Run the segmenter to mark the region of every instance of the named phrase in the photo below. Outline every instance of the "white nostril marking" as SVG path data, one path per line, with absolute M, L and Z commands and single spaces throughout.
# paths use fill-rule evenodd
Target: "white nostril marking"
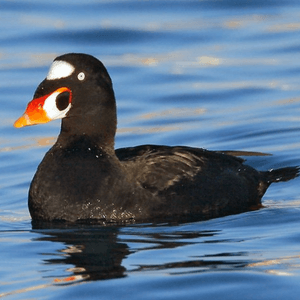
M 51 118 L 51 120 L 64 118 L 71 107 L 71 103 L 63 110 L 59 110 L 56 105 L 56 100 L 57 96 L 61 93 L 59 91 L 55 91 L 57 92 L 52 93 L 45 101 L 43 108 L 47 115 L 50 120 Z

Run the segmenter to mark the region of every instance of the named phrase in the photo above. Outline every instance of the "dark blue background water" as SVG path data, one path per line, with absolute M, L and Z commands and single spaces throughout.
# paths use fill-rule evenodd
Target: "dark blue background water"
M 27 191 L 36 169 L 44 154 L 53 143 L 59 131 L 60 122 L 56 121 L 45 125 L 15 129 L 11 125 L 23 112 L 37 85 L 43 80 L 52 61 L 58 55 L 69 52 L 84 52 L 97 56 L 107 67 L 113 80 L 118 106 L 118 125 L 117 148 L 147 143 L 174 145 L 178 144 L 208 148 L 214 150 L 237 150 L 260 151 L 274 154 L 270 156 L 248 158 L 248 163 L 259 169 L 266 169 L 300 164 L 300 108 L 300 1 L 212 1 L 0 1 L 0 274 L 0 296 L 10 299 L 235 299 L 300 299 L 300 222 L 299 179 L 273 185 L 262 200 L 265 207 L 261 210 L 207 221 L 184 224 L 141 224 L 122 227 L 108 226 L 93 226 L 73 228 L 36 228 L 32 226 L 27 207 Z

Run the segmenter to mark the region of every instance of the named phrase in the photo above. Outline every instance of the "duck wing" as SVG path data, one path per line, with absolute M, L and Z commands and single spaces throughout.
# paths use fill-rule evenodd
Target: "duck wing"
M 153 192 L 165 190 L 179 182 L 185 180 L 192 182 L 196 178 L 199 173 L 204 173 L 208 177 L 214 177 L 218 172 L 222 173 L 224 169 L 230 168 L 235 169 L 241 166 L 244 160 L 240 158 L 206 150 L 205 149 L 179 146 L 171 147 L 167 146 L 147 145 L 117 149 L 115 154 L 121 162 L 124 168 L 127 172 L 130 179 L 138 182 L 143 187 Z

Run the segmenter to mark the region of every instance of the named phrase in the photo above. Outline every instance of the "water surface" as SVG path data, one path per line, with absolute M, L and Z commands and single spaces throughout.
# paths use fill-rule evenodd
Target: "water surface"
M 69 52 L 83 52 L 97 56 L 106 66 L 113 80 L 118 106 L 118 130 L 116 148 L 144 144 L 186 145 L 216 150 L 242 150 L 272 153 L 272 156 L 247 157 L 248 163 L 254 167 L 262 170 L 300 164 L 299 116 L 300 80 L 300 5 L 297 1 L 98 1 L 25 1 L 0 1 L 0 146 L 0 297 L 11 299 L 83 299 L 234 299 L 299 299 L 300 216 L 299 179 L 273 185 L 263 198 L 264 209 L 206 221 L 181 224 L 135 224 L 124 226 L 97 226 L 55 227 L 48 225 L 32 224 L 27 207 L 27 194 L 30 182 L 42 157 L 55 141 L 60 125 L 59 120 L 43 125 L 17 129 L 12 127 L 13 122 L 21 115 L 37 86 L 46 76 L 49 65 L 56 56 Z

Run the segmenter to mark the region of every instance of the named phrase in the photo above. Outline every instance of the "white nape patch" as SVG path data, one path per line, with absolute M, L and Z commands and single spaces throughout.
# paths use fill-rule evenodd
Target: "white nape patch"
M 56 99 L 59 94 L 61 94 L 61 92 L 57 91 L 53 93 L 45 100 L 43 107 L 43 108 L 47 115 L 50 120 L 51 118 L 51 120 L 64 118 L 71 107 L 71 103 L 63 110 L 61 111 L 57 108 L 56 103 Z
M 75 71 L 75 67 L 69 63 L 64 61 L 63 61 L 58 60 L 53 62 L 46 78 L 48 80 L 54 80 L 64 78 L 70 76 Z

